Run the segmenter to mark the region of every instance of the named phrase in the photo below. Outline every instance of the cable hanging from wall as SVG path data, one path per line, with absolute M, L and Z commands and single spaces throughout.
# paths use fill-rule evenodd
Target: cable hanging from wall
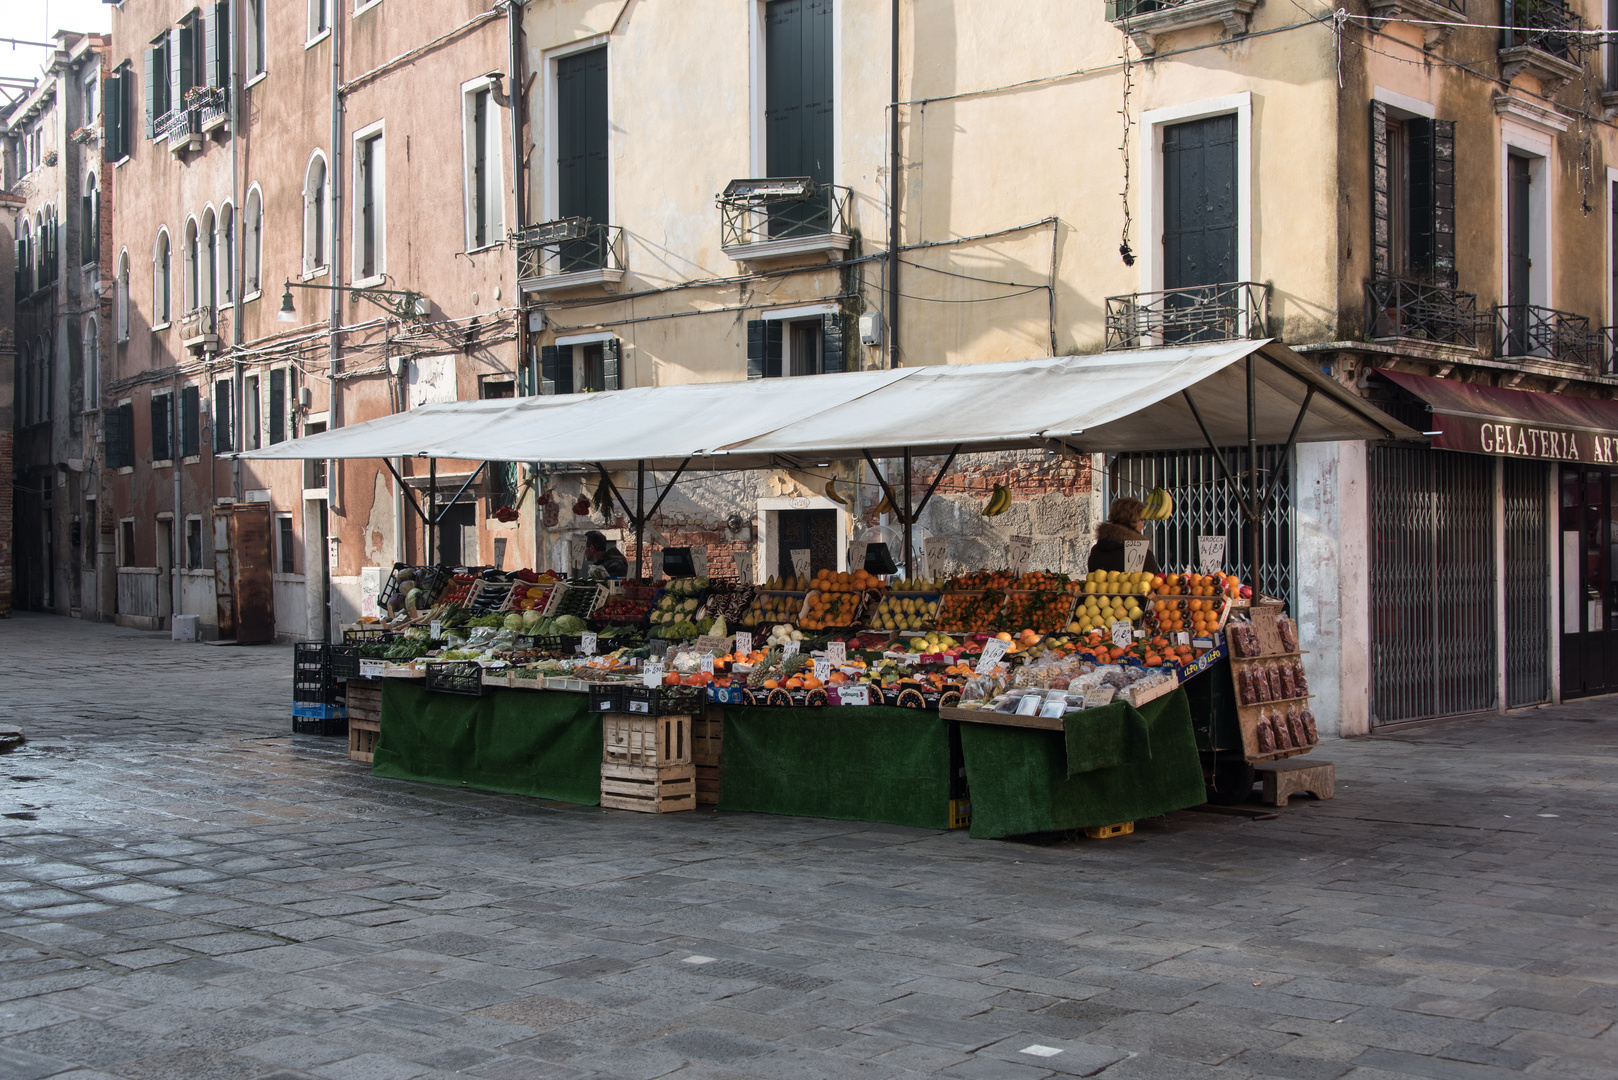
M 1123 221 L 1119 254 L 1125 266 L 1133 266 L 1136 260 L 1130 241 L 1132 225 L 1132 218 L 1130 202 L 1131 175 L 1130 150 L 1132 130 L 1131 99 L 1133 69 L 1129 42 L 1126 35 L 1123 44 L 1123 60 L 1122 71 L 1123 93 L 1121 113 L 1123 126 L 1120 150 L 1123 169 L 1123 188 L 1121 194 Z

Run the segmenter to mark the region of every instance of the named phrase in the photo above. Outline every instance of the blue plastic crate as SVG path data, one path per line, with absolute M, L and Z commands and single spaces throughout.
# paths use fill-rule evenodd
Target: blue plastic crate
M 293 707 L 293 733 L 327 736 L 338 736 L 347 734 L 346 707 L 341 705 L 306 703 L 295 703 Z

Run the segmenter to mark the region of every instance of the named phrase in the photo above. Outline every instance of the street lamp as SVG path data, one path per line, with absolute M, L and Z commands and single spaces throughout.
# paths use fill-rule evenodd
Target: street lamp
M 426 297 L 414 291 L 291 282 L 289 278 L 285 283 L 281 305 L 276 317 L 278 321 L 291 323 L 299 321 L 292 295 L 292 288 L 329 291 L 347 294 L 357 301 L 363 299 L 375 304 L 402 321 L 414 323 L 427 317 L 431 308 Z
M 287 283 L 283 295 L 280 308 L 276 316 L 278 321 L 291 323 L 296 322 L 298 318 L 294 310 L 294 304 L 290 284 Z

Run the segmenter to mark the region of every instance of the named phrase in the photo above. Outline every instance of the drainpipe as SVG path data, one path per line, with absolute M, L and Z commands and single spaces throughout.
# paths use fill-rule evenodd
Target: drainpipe
M 899 257 L 901 232 L 899 213 L 901 152 L 899 143 L 900 41 L 900 0 L 891 0 L 890 71 L 890 103 L 889 226 L 887 268 L 888 308 L 887 345 L 890 369 L 900 366 L 899 349 Z
M 185 522 L 183 512 L 181 475 L 184 458 L 181 452 L 180 405 L 181 384 L 180 377 L 177 373 L 173 379 L 170 407 L 169 432 L 173 479 L 173 518 L 170 537 L 171 589 L 171 630 L 174 615 L 181 614 L 181 553 L 184 549 L 184 536 Z
M 239 66 L 236 59 L 237 49 L 246 45 L 239 31 L 244 16 L 241 4 L 230 5 L 230 121 L 232 218 L 231 225 L 233 260 L 231 270 L 233 370 L 232 391 L 234 419 L 233 447 L 238 453 L 245 448 L 243 430 L 244 400 L 243 385 L 245 368 L 239 356 L 244 337 L 241 321 L 241 299 L 245 278 L 243 270 L 244 252 L 243 210 L 239 187 L 240 96 L 242 91 Z M 232 497 L 239 503 L 242 498 L 241 458 L 235 456 L 232 460 Z M 216 414 L 215 425 L 220 421 Z
M 344 190 L 342 108 L 340 93 L 342 45 L 345 39 L 342 4 L 333 4 L 331 38 L 331 152 L 333 166 L 331 172 L 331 281 L 336 288 L 331 292 L 328 383 L 328 430 L 342 426 L 342 417 L 339 398 L 339 342 L 342 314 Z M 341 458 L 327 460 L 327 496 L 324 513 L 324 532 L 328 546 L 334 534 L 334 511 L 340 507 L 341 477 Z M 336 623 L 329 548 L 320 552 L 323 579 L 324 623 L 322 640 L 329 640 Z
M 512 144 L 512 172 L 514 191 L 515 225 L 519 233 L 526 225 L 526 201 L 523 135 L 524 128 L 525 102 L 521 45 L 521 26 L 522 4 L 516 0 L 508 0 L 506 7 L 508 34 L 509 98 Z M 523 370 L 528 364 L 529 345 L 527 318 L 519 276 L 514 273 L 514 291 L 517 310 L 516 345 L 516 367 L 518 388 L 523 384 Z M 533 510 L 536 519 L 534 565 L 540 566 L 538 534 L 542 511 L 538 504 L 538 491 L 536 485 Z M 537 390 L 538 372 L 532 372 L 530 386 Z

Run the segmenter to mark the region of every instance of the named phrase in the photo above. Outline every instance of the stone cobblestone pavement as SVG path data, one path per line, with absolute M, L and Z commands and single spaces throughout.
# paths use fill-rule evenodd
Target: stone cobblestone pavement
M 418 1078 L 954 1078 L 992 1080 L 1052 1077 L 1362 1080 L 1618 1077 L 1615 855 L 1618 851 L 1618 719 L 1605 701 L 1323 746 L 1339 770 L 1335 801 L 1298 800 L 1275 821 L 1190 812 L 1140 824 L 1132 838 L 1033 845 L 858 823 L 705 812 L 660 818 L 372 778 L 334 739 L 289 736 L 290 650 L 213 648 L 63 619 L 20 615 L 0 623 L 0 721 L 23 725 L 30 741 L 0 765 L 0 1079 L 411 1080 Z

